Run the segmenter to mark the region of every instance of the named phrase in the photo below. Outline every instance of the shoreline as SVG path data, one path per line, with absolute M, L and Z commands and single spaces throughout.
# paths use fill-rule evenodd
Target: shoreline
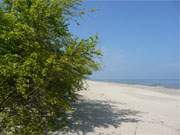
M 162 93 L 167 94 L 175 95 L 179 95 L 180 97 L 180 88 L 170 88 L 162 86 L 154 86 L 139 84 L 131 84 L 118 82 L 104 81 L 96 80 L 98 81 L 94 80 L 85 80 L 88 82 L 96 82 L 110 84 L 122 86 L 128 87 L 139 88 L 141 88 L 139 89 L 144 88 L 146 90 L 148 90 Z
M 123 84 L 128 85 L 133 85 L 137 86 L 135 85 L 140 86 L 154 87 L 157 88 L 155 87 L 160 88 L 162 88 L 176 90 L 180 90 L 180 86 L 178 87 L 164 86 L 160 84 L 159 85 L 157 84 L 158 85 L 153 84 L 155 85 L 151 84 L 143 84 L 137 83 L 133 82 L 135 83 L 128 82 L 130 83 L 126 82 L 124 82 L 118 81 L 120 82 L 116 81 L 110 81 L 106 80 L 108 81 L 104 80 L 95 80 L 87 79 L 87 81 L 103 82 L 108 83 L 122 84 L 123 86 Z

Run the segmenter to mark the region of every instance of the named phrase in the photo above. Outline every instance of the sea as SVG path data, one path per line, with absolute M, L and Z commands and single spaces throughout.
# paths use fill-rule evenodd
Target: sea
M 167 88 L 171 88 L 175 89 L 180 90 L 180 79 L 89 79 L 92 80 L 99 81 L 112 82 L 124 84 L 140 85 L 150 86 L 163 87 Z

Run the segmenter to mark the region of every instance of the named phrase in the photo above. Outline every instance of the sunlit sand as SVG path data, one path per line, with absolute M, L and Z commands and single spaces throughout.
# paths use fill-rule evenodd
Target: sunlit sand
M 131 85 L 111 83 L 100 82 L 88 81 L 89 89 L 85 90 L 78 93 L 80 100 L 76 106 L 76 110 L 73 115 L 71 122 L 71 130 L 72 130 L 69 134 L 77 135 L 75 134 L 90 135 L 180 135 L 180 92 L 173 90 L 157 87 L 140 86 L 136 85 Z

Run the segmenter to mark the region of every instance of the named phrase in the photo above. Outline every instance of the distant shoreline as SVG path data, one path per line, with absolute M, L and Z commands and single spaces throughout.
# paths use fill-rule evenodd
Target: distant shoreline
M 129 87 L 130 89 L 133 88 L 137 88 L 151 91 L 158 92 L 170 95 L 176 95 L 180 96 L 180 89 L 170 88 L 165 87 L 161 86 L 150 86 L 146 85 L 134 84 L 121 83 L 117 82 L 99 81 L 101 80 L 87 80 L 87 82 L 98 82 L 96 83 L 100 82 L 98 83 L 110 84 L 122 87 Z
M 143 86 L 147 87 L 160 88 L 167 89 L 176 90 L 180 90 L 180 80 L 176 79 L 157 79 L 157 80 L 155 79 L 156 80 L 150 79 L 126 79 L 122 80 L 124 79 L 116 80 L 106 80 L 96 79 L 98 80 L 94 79 L 87 79 L 91 81 L 104 82 L 110 83 L 121 84 L 129 85 L 138 86 Z M 163 82 L 160 83 L 155 81 L 159 81 L 159 80 L 163 80 L 167 81 L 168 80 L 175 81 L 175 84 L 169 84 L 165 82 L 161 83 Z M 152 80 L 155 82 L 150 82 Z

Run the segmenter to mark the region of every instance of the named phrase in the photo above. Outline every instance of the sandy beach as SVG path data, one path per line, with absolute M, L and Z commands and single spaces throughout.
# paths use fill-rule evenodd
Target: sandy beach
M 180 135 L 180 91 L 157 87 L 142 86 L 111 83 L 90 81 L 87 81 L 88 86 L 88 90 L 81 91 L 78 93 L 81 100 L 80 100 L 76 106 L 77 109 L 73 115 L 73 120 L 71 121 L 71 125 L 72 131 L 67 134 L 76 135 Z

